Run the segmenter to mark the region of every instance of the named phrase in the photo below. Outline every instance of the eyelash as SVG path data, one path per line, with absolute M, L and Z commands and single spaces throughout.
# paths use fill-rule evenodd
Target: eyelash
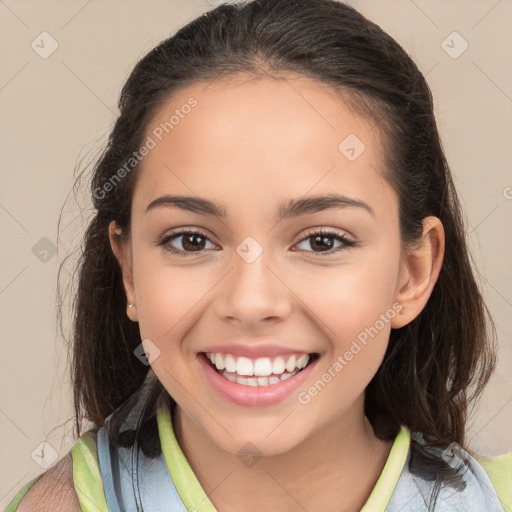
M 342 250 L 346 250 L 351 248 L 357 246 L 357 242 L 344 235 L 325 229 L 320 229 L 320 230 L 309 233 L 299 241 L 296 245 L 316 236 L 322 236 L 320 235 L 331 237 L 342 243 L 342 245 L 332 250 L 321 252 L 309 251 L 319 256 L 330 255 L 338 252 Z M 167 251 L 176 255 L 185 257 L 189 255 L 199 254 L 205 250 L 205 249 L 195 252 L 189 252 L 178 250 L 169 245 L 169 242 L 183 235 L 192 234 L 199 235 L 207 240 L 211 242 L 208 236 L 197 230 L 183 230 L 164 236 L 156 245 L 161 246 Z

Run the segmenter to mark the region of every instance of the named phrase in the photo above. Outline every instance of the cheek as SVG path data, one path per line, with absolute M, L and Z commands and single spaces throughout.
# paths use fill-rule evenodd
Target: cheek
M 158 349 L 158 355 L 151 363 L 151 367 L 168 392 L 180 403 L 186 403 L 190 398 L 189 391 L 184 391 L 191 388 L 184 383 L 190 383 L 190 362 L 194 356 L 183 342 L 198 317 L 198 308 L 201 308 L 202 302 L 214 283 L 209 283 L 207 275 L 197 267 L 184 267 L 162 263 L 162 258 L 153 258 L 140 254 L 138 260 L 134 253 L 134 278 L 136 285 L 137 306 L 139 326 L 142 339 L 149 339 Z
M 388 343 L 392 320 L 396 314 L 393 304 L 398 274 L 399 251 L 392 248 L 384 248 L 380 251 L 369 251 L 345 266 L 341 266 L 336 269 L 316 269 L 315 275 L 303 283 L 302 295 L 307 297 L 307 305 L 314 314 L 312 319 L 322 330 L 322 336 L 330 340 L 320 373 L 320 378 L 325 377 L 312 391 L 313 395 L 326 388 L 318 402 L 337 404 L 341 407 L 362 393 L 382 362 Z
M 317 321 L 323 328 L 327 337 L 334 340 L 339 340 L 342 344 L 354 337 L 367 327 L 371 326 L 378 320 L 380 315 L 392 308 L 398 275 L 398 255 L 380 252 L 374 257 L 355 258 L 347 264 L 334 268 L 320 267 L 311 272 L 307 279 L 302 281 L 300 293 L 308 307 L 317 315 Z
M 141 250 L 139 254 L 134 254 L 134 274 L 135 290 L 138 304 L 137 308 L 139 325 L 142 337 L 154 340 L 162 351 L 177 352 L 181 347 L 181 340 L 190 328 L 190 324 L 197 316 L 197 312 L 209 290 L 213 287 L 212 272 L 208 273 L 199 266 L 187 266 L 173 265 L 166 263 L 160 255 L 148 254 Z

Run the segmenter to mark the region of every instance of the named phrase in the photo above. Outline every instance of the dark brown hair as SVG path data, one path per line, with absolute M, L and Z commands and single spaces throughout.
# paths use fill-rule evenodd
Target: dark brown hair
M 109 244 L 108 227 L 112 220 L 129 236 L 132 193 L 137 172 L 136 167 L 107 193 L 98 193 L 141 145 L 149 121 L 174 92 L 194 83 L 243 73 L 281 76 L 289 72 L 300 74 L 333 88 L 351 107 L 372 120 L 384 142 L 386 177 L 399 196 L 401 238 L 405 248 L 416 241 L 422 232 L 422 219 L 431 215 L 441 218 L 447 240 L 442 271 L 425 308 L 409 325 L 392 331 L 383 363 L 366 389 L 365 411 L 378 437 L 392 439 L 401 423 L 414 432 L 422 432 L 433 446 L 457 442 L 465 447 L 465 426 L 470 403 L 481 393 L 495 366 L 494 327 L 475 279 L 468 250 L 462 213 L 435 122 L 432 94 L 422 73 L 400 45 L 379 27 L 348 5 L 332 0 L 258 0 L 237 4 L 223 4 L 197 18 L 152 50 L 137 63 L 122 90 L 119 102 L 120 114 L 109 137 L 108 144 L 95 165 L 91 186 L 95 215 L 86 231 L 78 271 L 78 286 L 74 308 L 72 373 L 78 434 L 80 419 L 85 417 L 98 426 L 104 424 L 105 417 L 125 404 L 133 404 L 149 371 L 133 354 L 141 341 L 138 325 L 128 319 L 120 269 Z M 157 397 L 166 393 L 155 378 L 145 414 L 153 414 Z

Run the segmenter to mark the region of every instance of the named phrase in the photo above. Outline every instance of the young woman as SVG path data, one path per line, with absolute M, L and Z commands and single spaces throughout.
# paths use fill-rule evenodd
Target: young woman
M 101 511 L 327 511 L 510 511 L 512 455 L 486 459 L 471 451 L 464 440 L 468 407 L 480 394 L 494 368 L 492 325 L 470 264 L 460 207 L 436 127 L 431 93 L 423 75 L 396 41 L 348 5 L 329 0 L 258 0 L 221 6 L 191 22 L 139 61 L 121 92 L 119 116 L 92 178 L 91 188 L 96 214 L 85 234 L 75 307 L 73 364 L 77 426 L 80 438 L 66 458 L 22 489 L 6 510 Z M 92 421 L 96 428 L 80 432 L 82 418 Z

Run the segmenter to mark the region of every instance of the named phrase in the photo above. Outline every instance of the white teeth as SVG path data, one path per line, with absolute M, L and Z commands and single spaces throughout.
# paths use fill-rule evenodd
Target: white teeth
M 223 372 L 223 376 L 232 382 L 234 382 L 236 381 L 236 377 L 233 373 Z
M 236 368 L 236 372 L 240 375 L 244 375 L 248 376 L 253 375 L 253 365 L 252 361 L 248 358 L 244 357 L 239 357 L 237 361 Z M 219 368 L 217 369 L 221 369 L 223 368 Z
M 292 373 L 286 373 L 282 374 L 280 378 L 272 376 L 273 377 L 246 377 L 224 371 L 222 372 L 222 376 L 229 380 L 229 381 L 244 385 L 258 387 L 258 386 L 263 387 L 276 384 L 282 381 L 286 380 L 294 375 L 300 371 L 296 368 Z
M 227 355 L 224 360 L 225 364 L 225 369 L 229 372 L 236 372 L 237 370 L 237 364 L 235 358 L 231 355 Z
M 254 375 L 263 377 L 268 376 L 272 374 L 273 367 L 271 363 L 269 358 L 260 358 L 255 361 L 254 366 Z
M 298 359 L 297 363 L 296 363 L 298 368 L 302 369 L 303 368 L 308 364 L 309 360 L 309 355 L 305 354 Z
M 215 360 L 214 363 L 216 367 L 220 370 L 224 369 L 225 367 L 222 355 L 217 353 L 215 356 Z
M 296 365 L 296 358 L 295 356 L 291 356 L 286 364 L 286 369 L 288 372 L 292 372 L 295 369 Z
M 273 372 L 271 373 L 278 374 L 282 374 L 284 371 L 286 366 L 284 361 L 282 357 L 278 357 L 274 360 L 273 367 Z
M 310 359 L 310 355 L 304 354 L 299 356 L 295 355 L 284 357 L 278 356 L 273 359 L 270 357 L 262 357 L 255 360 L 243 356 L 237 357 L 231 354 L 211 353 L 206 353 L 207 357 L 219 371 L 219 373 L 232 382 L 253 386 L 266 386 L 276 384 L 291 377 L 306 366 Z

